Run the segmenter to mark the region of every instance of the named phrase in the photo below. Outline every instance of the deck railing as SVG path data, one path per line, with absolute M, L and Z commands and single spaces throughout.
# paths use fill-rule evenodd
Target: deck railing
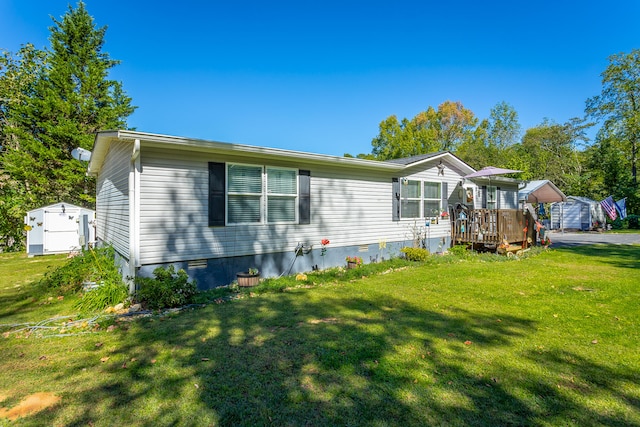
M 517 209 L 478 209 L 474 210 L 468 210 L 454 213 L 451 223 L 452 225 L 452 239 L 455 244 L 472 244 L 500 245 L 505 239 L 508 243 L 523 242 L 527 237 L 527 231 L 524 229 L 529 227 L 530 216 Z

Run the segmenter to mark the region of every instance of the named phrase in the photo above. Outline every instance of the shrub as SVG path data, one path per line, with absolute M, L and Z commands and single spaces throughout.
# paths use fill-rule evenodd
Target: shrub
M 638 215 L 629 215 L 625 218 L 628 222 L 628 228 L 631 229 L 640 229 L 640 216 Z
M 447 251 L 451 254 L 460 257 L 465 257 L 469 255 L 468 245 L 454 245 Z
M 171 264 L 168 268 L 158 267 L 153 272 L 155 278 L 148 278 L 142 277 L 136 278 L 136 282 L 138 289 L 136 294 L 138 301 L 144 304 L 151 309 L 158 309 L 175 307 L 179 307 L 193 302 L 197 289 L 195 281 L 189 281 L 186 272 L 181 269 L 176 272 L 174 266 Z
M 615 230 L 620 230 L 624 228 L 623 220 L 620 219 L 620 217 L 617 217 L 616 219 L 612 221 L 612 229 Z
M 421 262 L 426 261 L 429 257 L 429 251 L 422 248 L 404 247 L 399 251 L 404 254 L 405 258 L 410 261 L 417 261 Z
M 108 246 L 102 248 L 86 250 L 68 260 L 66 264 L 56 269 L 46 273 L 39 283 L 40 287 L 44 290 L 54 290 L 59 293 L 70 293 L 82 291 L 83 282 L 92 282 L 99 283 L 108 280 L 118 280 L 121 282 L 120 274 L 116 265 L 114 257 L 115 253 L 112 247 Z

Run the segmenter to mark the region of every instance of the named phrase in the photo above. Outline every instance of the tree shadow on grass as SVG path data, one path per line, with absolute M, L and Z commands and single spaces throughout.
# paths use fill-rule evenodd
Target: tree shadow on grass
M 513 345 L 513 340 L 525 337 L 536 326 L 531 320 L 505 315 L 497 316 L 459 310 L 428 310 L 399 299 L 378 296 L 347 298 L 338 295 L 297 290 L 212 306 L 164 320 L 145 320 L 132 323 L 128 330 L 119 329 L 119 344 L 110 350 L 108 363 L 92 368 L 95 375 L 105 375 L 105 380 L 81 390 L 75 398 L 84 411 L 65 423 L 71 425 L 127 423 L 133 425 L 317 426 L 330 425 L 539 425 L 548 413 L 553 413 L 560 423 L 576 411 L 580 420 L 616 421 L 601 416 L 547 384 L 532 392 L 555 403 L 549 407 L 535 408 L 502 384 L 477 373 L 470 364 L 477 363 L 470 353 L 474 349 L 493 350 Z M 542 365 L 553 364 L 559 372 L 566 362 L 560 357 L 535 361 Z M 59 380 L 74 375 L 84 362 L 80 360 L 59 375 Z M 617 382 L 630 380 L 618 372 L 609 372 L 611 389 Z M 594 365 L 582 371 L 586 378 L 599 367 Z

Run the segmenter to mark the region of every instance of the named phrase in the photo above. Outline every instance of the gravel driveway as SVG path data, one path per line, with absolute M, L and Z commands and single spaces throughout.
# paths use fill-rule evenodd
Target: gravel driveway
M 592 244 L 636 244 L 640 245 L 640 234 L 625 234 L 593 232 L 552 232 L 548 234 L 552 242 L 552 247 L 567 247 Z

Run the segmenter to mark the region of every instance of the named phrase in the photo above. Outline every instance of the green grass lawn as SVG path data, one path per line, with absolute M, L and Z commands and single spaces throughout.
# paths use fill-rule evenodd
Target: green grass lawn
M 0 340 L 2 371 L 0 378 L 0 407 L 11 408 L 33 393 L 50 392 L 61 398 L 58 404 L 36 414 L 12 421 L 10 425 L 251 426 L 435 425 L 640 426 L 640 286 L 640 247 L 611 245 L 552 250 L 524 259 L 432 257 L 427 263 L 355 280 L 318 282 L 314 285 L 252 295 L 228 302 L 166 315 L 116 323 L 116 327 L 82 335 L 39 339 L 36 334 L 12 334 Z M 66 300 L 41 306 L 46 297 L 30 298 L 30 258 L 8 259 L 24 272 L 9 279 L 0 276 L 0 325 L 63 314 L 74 315 Z

